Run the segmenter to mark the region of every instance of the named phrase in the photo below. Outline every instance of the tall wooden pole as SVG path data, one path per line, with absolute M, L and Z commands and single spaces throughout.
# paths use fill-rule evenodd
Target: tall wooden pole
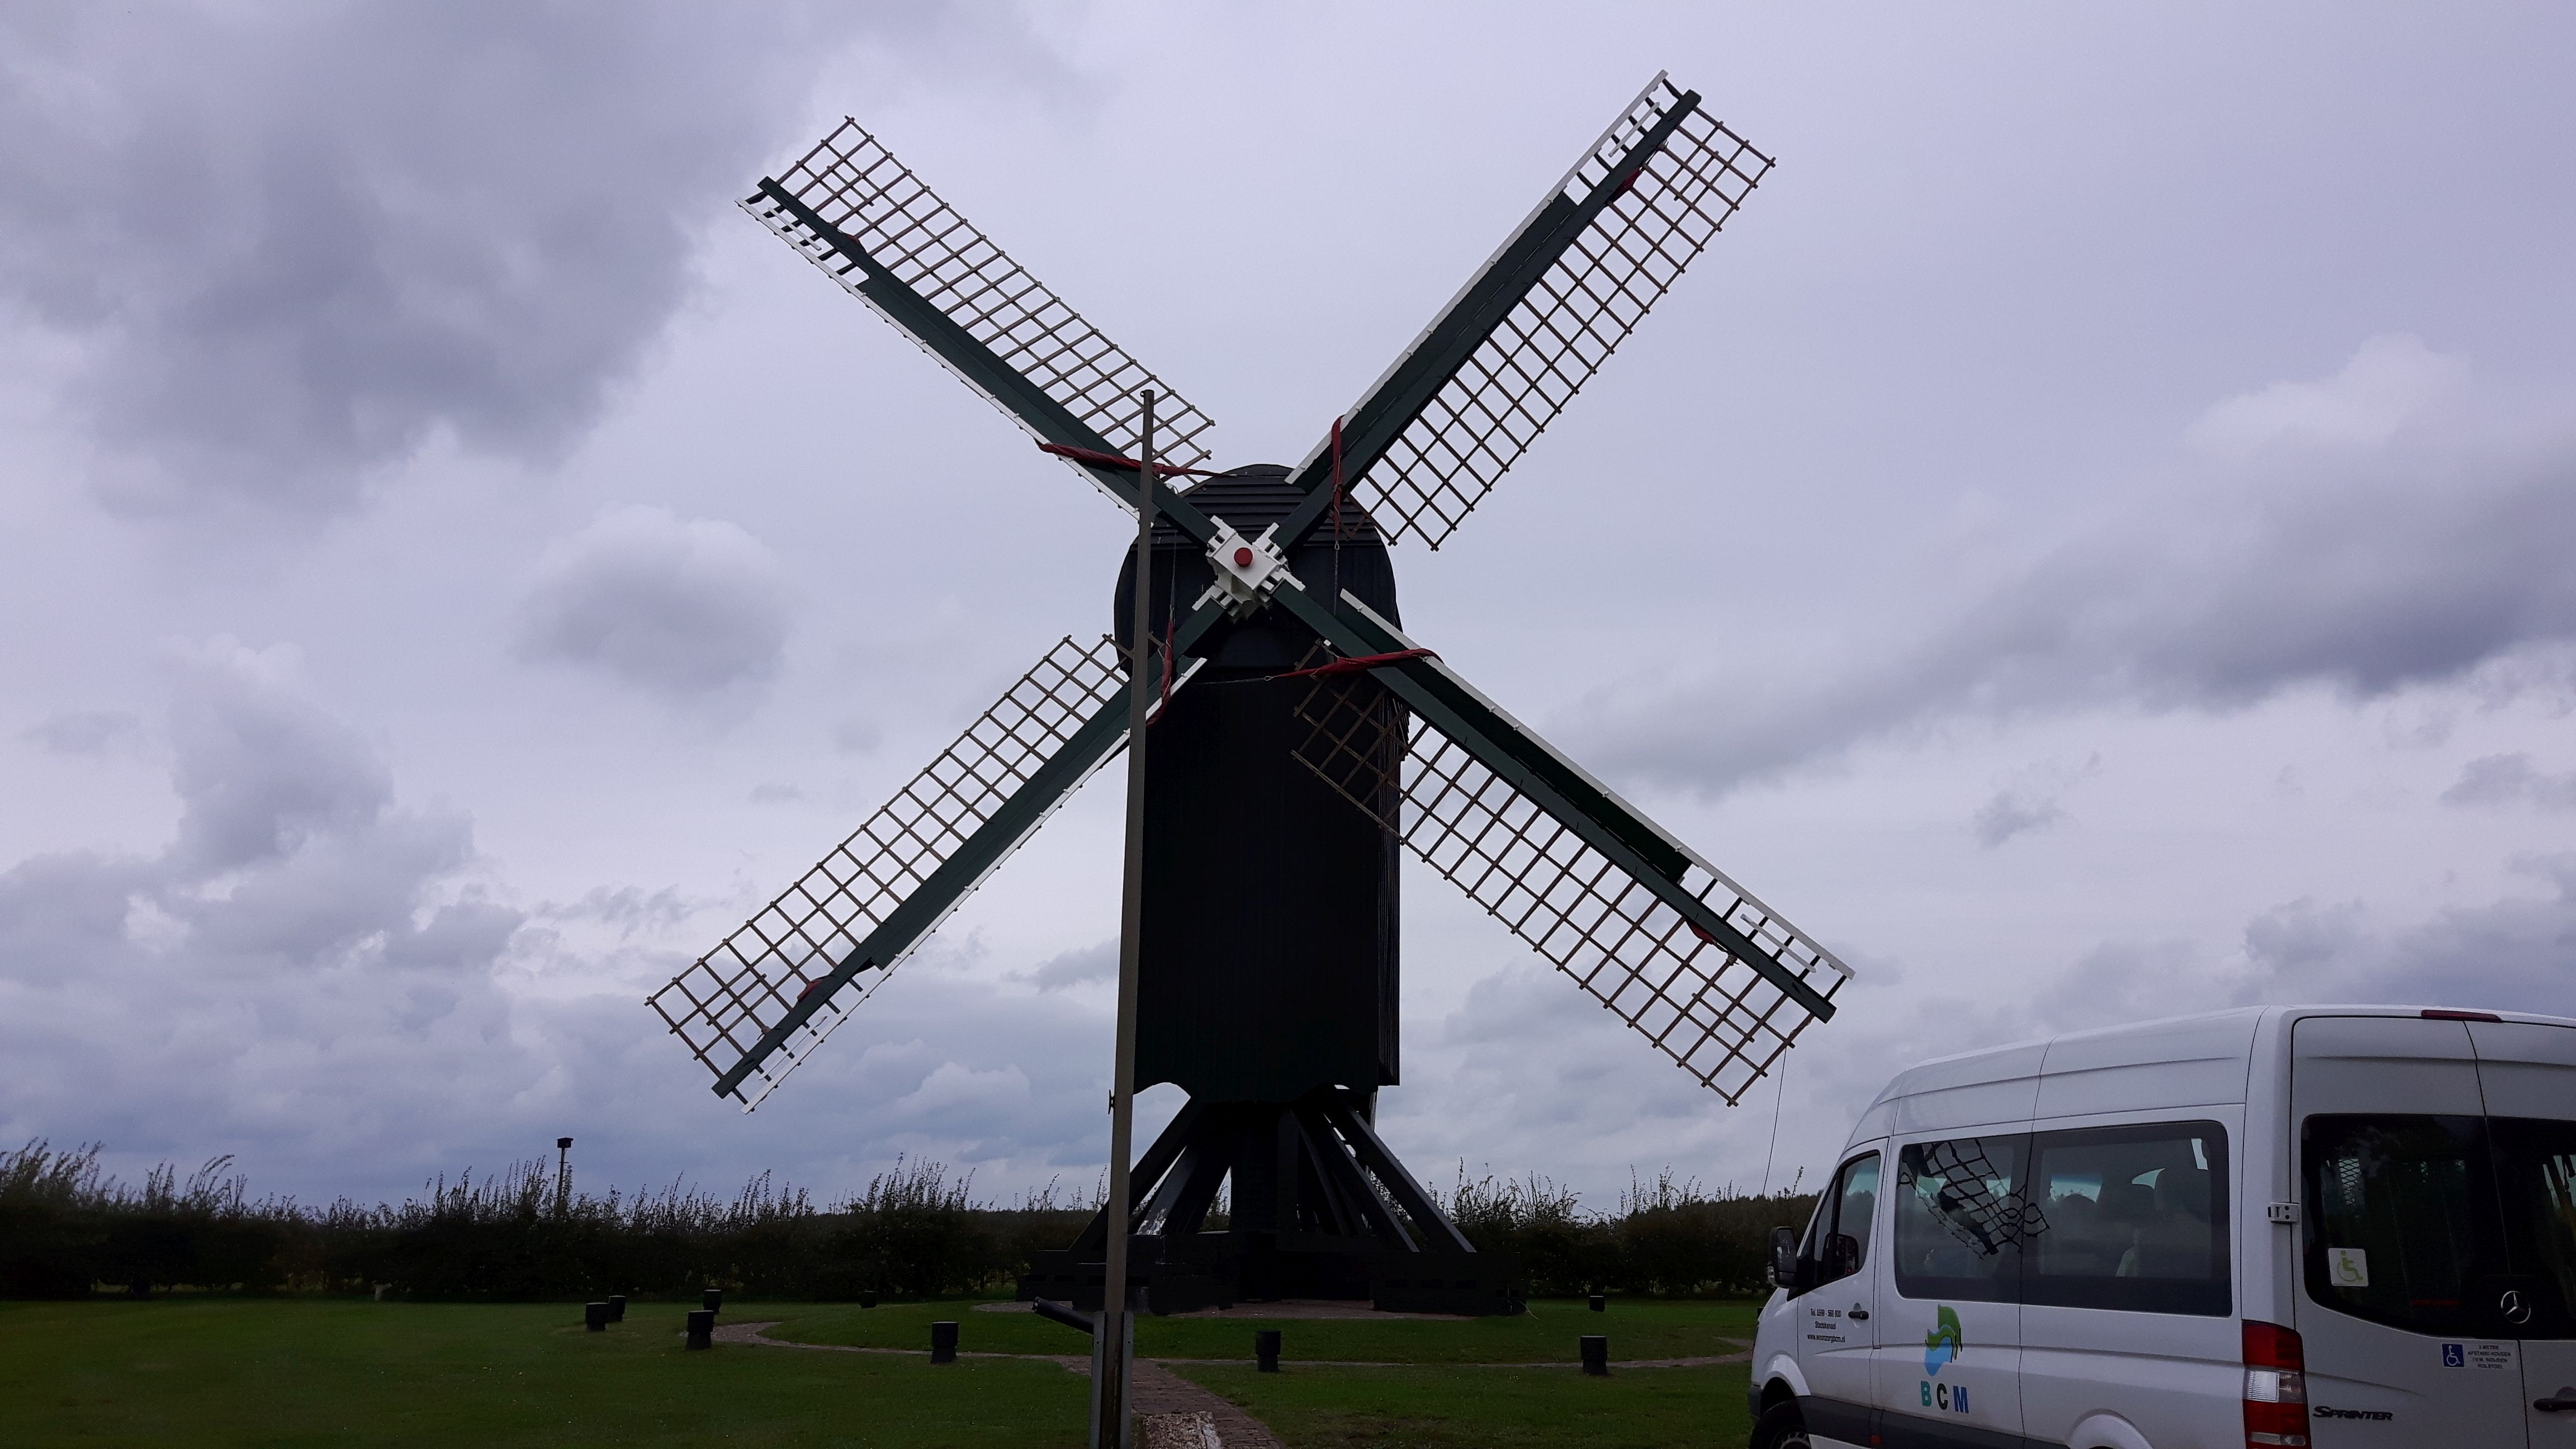
M 1112 1088 L 1106 1247 L 1102 1307 L 1096 1326 L 1094 1416 L 1091 1449 L 1128 1449 L 1130 1428 L 1127 1295 L 1135 1043 L 1143 897 L 1143 840 L 1146 798 L 1146 748 L 1154 679 L 1151 573 L 1156 490 L 1154 391 L 1141 391 L 1136 559 L 1128 674 L 1130 709 L 1127 748 L 1128 785 L 1121 936 Z

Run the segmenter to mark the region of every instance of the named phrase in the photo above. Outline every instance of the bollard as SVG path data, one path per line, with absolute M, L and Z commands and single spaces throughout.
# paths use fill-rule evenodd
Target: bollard
M 594 1332 L 604 1331 L 610 1320 L 610 1306 L 605 1300 L 585 1303 L 584 1316 L 586 1330 Z
M 955 1362 L 958 1340 L 958 1323 L 954 1321 L 936 1321 L 931 1326 L 931 1350 L 930 1361 L 934 1364 L 948 1364 Z
M 1606 1311 L 1606 1298 L 1604 1294 L 1595 1293 L 1589 1296 L 1588 1304 L 1590 1311 L 1598 1313 Z
M 608 1314 L 610 1322 L 623 1322 L 628 1301 L 624 1295 L 612 1295 L 608 1300 Z
M 1279 1373 L 1279 1361 L 1283 1333 L 1279 1330 L 1257 1330 L 1255 1336 L 1255 1347 L 1258 1371 L 1264 1373 Z
M 715 1310 L 699 1310 L 690 1312 L 686 1316 L 686 1348 L 690 1350 L 706 1350 L 712 1347 L 711 1335 L 716 1315 Z
M 702 1308 L 711 1313 L 720 1311 L 721 1307 L 722 1294 L 721 1290 L 711 1288 L 704 1290 L 702 1297 Z
M 872 1309 L 878 1305 L 878 1294 L 873 1291 L 862 1291 L 858 1296 L 858 1304 L 863 1309 Z
M 1603 1335 L 1587 1335 L 1580 1338 L 1581 1369 L 1586 1375 L 1605 1376 L 1609 1373 L 1607 1354 L 1608 1338 Z

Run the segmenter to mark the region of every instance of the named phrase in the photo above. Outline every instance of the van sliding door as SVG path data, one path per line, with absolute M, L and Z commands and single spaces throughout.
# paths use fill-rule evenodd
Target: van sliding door
M 2020 1401 L 2021 1311 L 2016 1294 L 2025 1232 L 2021 1191 L 2027 1138 L 2019 1134 L 1917 1141 L 1899 1147 L 1889 1210 L 1892 1217 L 1888 1280 L 1895 1291 L 1883 1297 L 1875 1378 L 1885 1445 L 1897 1446 L 1987 1446 L 2020 1442 L 2023 1409 Z
M 2233 1314 L 2229 1132 L 2220 1121 L 2202 1119 L 2037 1133 L 2032 1140 L 2023 1253 L 2021 1377 L 2025 1433 L 2035 1442 L 2066 1443 L 2093 1414 L 2116 1411 L 2153 1445 L 2217 1443 L 2242 1430 L 2241 1334 Z

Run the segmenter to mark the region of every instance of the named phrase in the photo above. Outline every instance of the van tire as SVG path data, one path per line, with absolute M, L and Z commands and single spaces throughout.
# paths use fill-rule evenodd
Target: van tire
M 1811 1441 L 1795 1402 L 1783 1402 L 1772 1407 L 1763 1414 L 1755 1426 L 1750 1442 L 1751 1449 L 1811 1449 Z

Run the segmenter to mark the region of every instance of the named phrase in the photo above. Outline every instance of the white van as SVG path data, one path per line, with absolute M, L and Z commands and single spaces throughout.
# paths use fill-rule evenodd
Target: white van
M 1858 1123 L 1805 1233 L 1775 1232 L 1775 1293 L 1762 1311 L 1752 1364 L 1753 1448 L 2071 1445 L 2071 1449 L 2348 1449 L 2576 1449 L 2576 1021 L 2471 1011 L 2385 1007 L 2266 1007 L 2090 1032 L 1943 1059 L 1898 1075 Z

